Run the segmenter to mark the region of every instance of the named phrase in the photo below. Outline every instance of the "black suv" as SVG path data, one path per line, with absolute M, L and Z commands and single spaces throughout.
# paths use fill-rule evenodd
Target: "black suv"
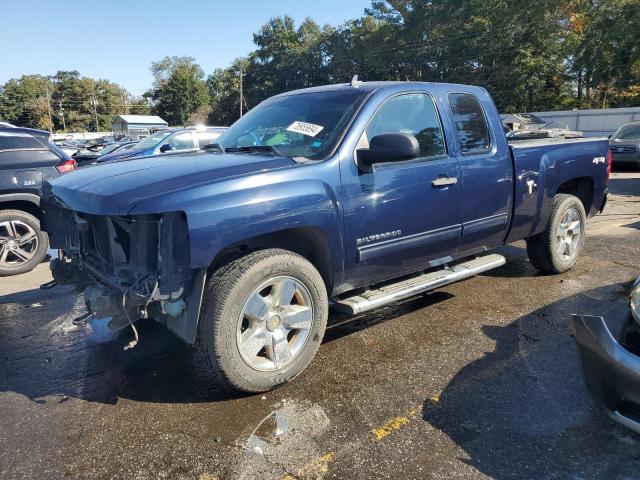
M 50 142 L 48 132 L 20 128 L 0 127 L 0 276 L 13 275 L 30 271 L 42 261 L 48 251 L 48 236 L 40 230 L 41 213 L 39 191 L 42 181 L 75 168 L 76 162 L 60 149 Z

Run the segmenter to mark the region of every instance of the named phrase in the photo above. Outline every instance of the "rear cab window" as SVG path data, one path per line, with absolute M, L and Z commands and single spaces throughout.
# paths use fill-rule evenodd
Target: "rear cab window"
M 467 93 L 450 93 L 448 97 L 456 129 L 458 141 L 463 155 L 479 154 L 488 152 L 491 148 L 491 137 L 485 114 L 482 106 L 479 100 L 474 95 Z

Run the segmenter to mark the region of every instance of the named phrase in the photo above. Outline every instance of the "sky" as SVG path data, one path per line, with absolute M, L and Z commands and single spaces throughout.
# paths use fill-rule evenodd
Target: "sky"
M 205 0 L 178 1 L 116 0 L 97 2 L 73 0 L 27 0 L 17 1 L 1 0 L 0 31 L 2 35 L 3 51 L 0 60 L 0 84 L 26 74 L 54 75 L 57 70 L 77 70 L 84 76 L 116 82 L 135 95 L 141 95 L 151 86 L 152 78 L 149 69 L 150 63 L 166 56 L 184 55 L 193 56 L 207 74 L 218 68 L 226 67 L 236 58 L 245 55 L 254 49 L 252 34 L 271 18 L 287 14 L 294 18 L 297 26 L 308 16 L 320 24 L 342 25 L 345 21 L 361 16 L 372 0 L 237 0 L 233 1 Z

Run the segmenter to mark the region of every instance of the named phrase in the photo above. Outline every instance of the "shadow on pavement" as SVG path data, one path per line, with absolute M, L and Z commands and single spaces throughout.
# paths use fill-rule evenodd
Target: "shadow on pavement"
M 239 394 L 223 391 L 213 382 L 201 359 L 190 346 L 184 344 L 162 326 L 151 320 L 137 322 L 141 341 L 134 350 L 122 351 L 133 336 L 129 328 L 116 332 L 111 331 L 103 320 L 76 326 L 70 320 L 85 312 L 82 298 L 69 287 L 59 287 L 48 291 L 34 289 L 0 297 L 0 356 L 5 366 L 0 371 L 0 391 L 14 391 L 39 402 L 58 401 L 71 397 L 99 403 L 115 403 L 119 397 L 146 402 L 181 403 L 214 402 L 243 397 Z M 376 325 L 423 308 L 448 300 L 452 295 L 444 291 L 436 291 L 354 317 L 331 312 L 323 343 L 328 343 Z M 499 277 L 518 277 L 537 274 L 527 262 L 522 248 L 504 246 L 502 253 L 509 256 L 509 265 L 484 274 Z
M 592 401 L 584 387 L 569 323 L 571 313 L 603 315 L 614 332 L 618 331 L 628 313 L 626 293 L 630 284 L 624 283 L 592 290 L 567 298 L 533 312 L 504 327 L 484 326 L 483 333 L 495 341 L 495 349 L 459 371 L 437 398 L 427 399 L 424 404 L 424 420 L 448 435 L 470 458 L 465 461 L 492 478 L 614 478 L 598 475 L 598 469 L 604 465 L 618 465 L 620 477 L 631 478 L 639 471 L 638 455 L 640 439 L 611 422 Z M 611 441 L 613 436 L 620 441 Z

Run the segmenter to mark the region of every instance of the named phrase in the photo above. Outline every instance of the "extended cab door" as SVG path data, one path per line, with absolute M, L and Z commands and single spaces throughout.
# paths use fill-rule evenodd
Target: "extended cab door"
M 448 153 L 442 121 L 435 98 L 427 91 L 399 93 L 385 98 L 371 114 L 354 152 L 342 164 L 343 203 L 346 259 L 346 282 L 352 287 L 368 285 L 406 274 L 426 269 L 449 261 L 457 249 L 461 232 L 460 210 L 461 202 L 460 168 L 458 159 Z M 420 157 L 409 161 L 381 163 L 370 166 L 357 165 L 357 148 L 367 148 L 371 138 L 384 133 L 409 133 L 416 137 L 420 145 Z
M 446 92 L 446 98 L 450 108 L 449 112 L 455 129 L 455 150 L 459 160 L 462 174 L 461 181 L 463 201 L 461 210 L 462 236 L 457 256 L 461 257 L 481 252 L 504 243 L 511 219 L 513 188 L 513 166 L 498 114 L 489 95 L 483 89 L 473 88 L 468 91 L 460 90 Z

